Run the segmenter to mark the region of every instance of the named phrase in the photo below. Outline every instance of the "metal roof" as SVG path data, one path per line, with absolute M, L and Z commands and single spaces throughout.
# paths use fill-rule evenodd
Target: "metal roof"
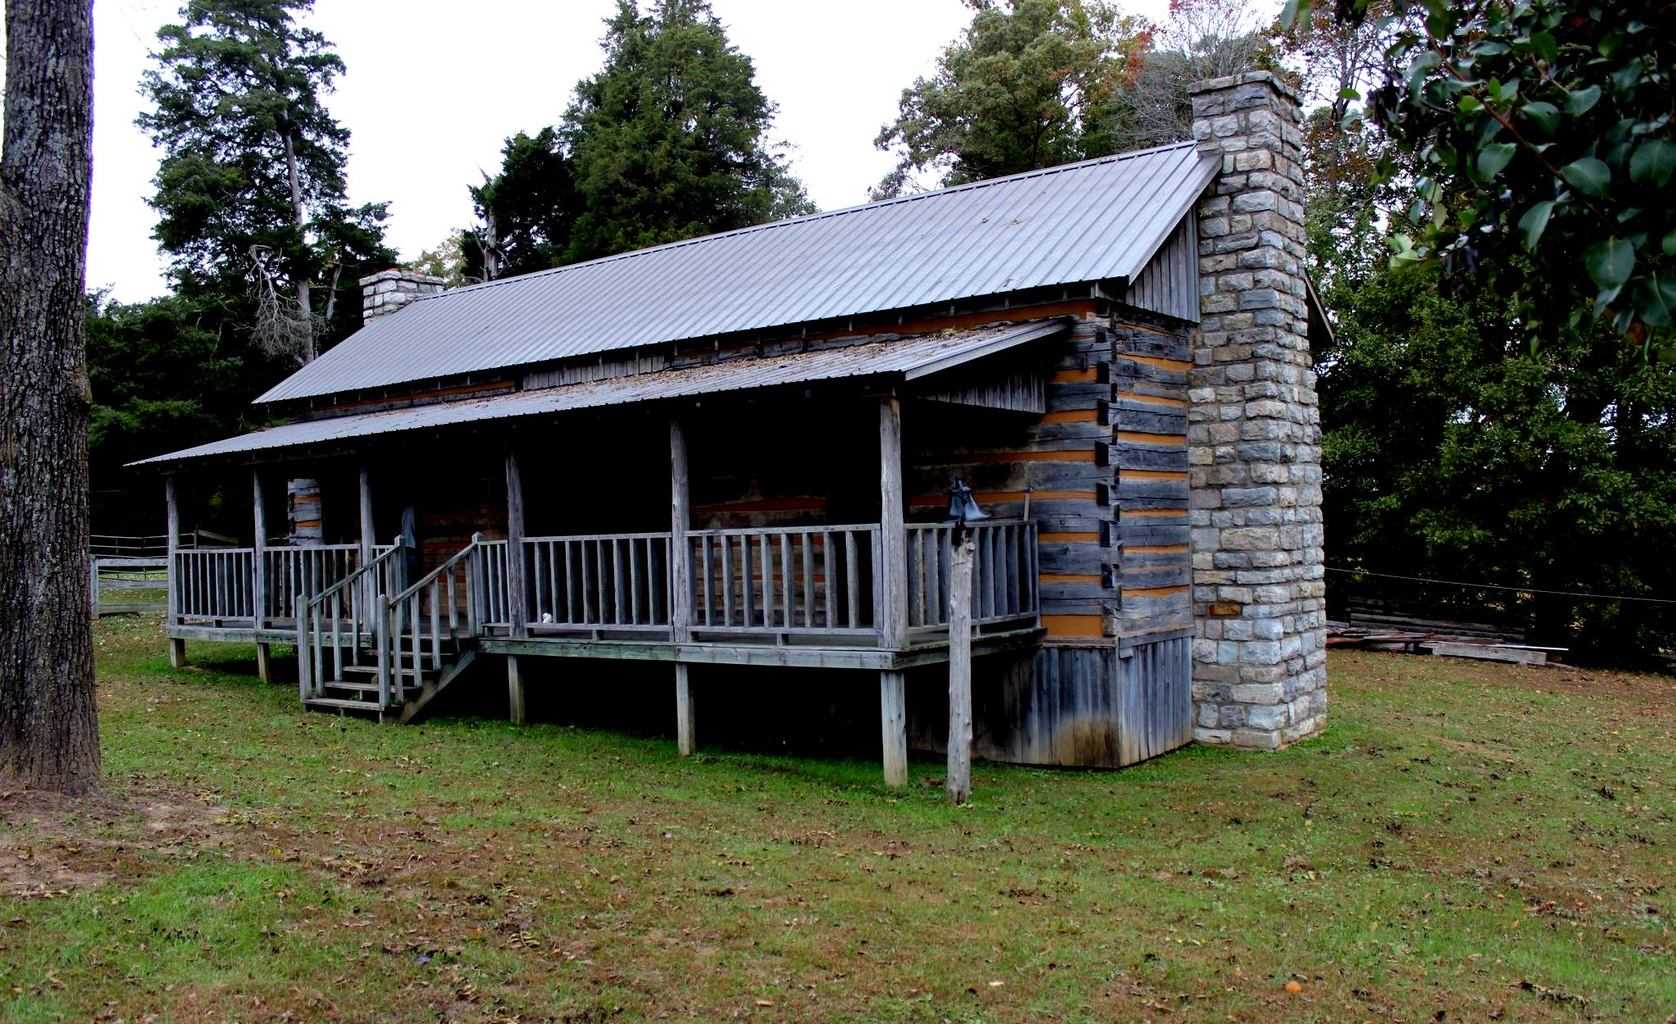
M 887 376 L 915 380 L 1029 343 L 1059 336 L 1071 328 L 1069 318 L 1051 319 L 918 336 L 889 336 L 831 348 L 780 355 L 731 359 L 724 362 L 514 393 L 286 424 L 134 462 L 129 465 L 154 465 L 315 445 L 385 434 L 481 422 L 846 378 Z
M 1137 277 L 1219 169 L 1219 156 L 1199 154 L 1189 142 L 1086 161 L 713 235 L 422 297 L 396 313 L 381 316 L 258 398 L 258 403 L 303 398 L 550 361 L 634 347 L 860 315 L 1034 288 Z

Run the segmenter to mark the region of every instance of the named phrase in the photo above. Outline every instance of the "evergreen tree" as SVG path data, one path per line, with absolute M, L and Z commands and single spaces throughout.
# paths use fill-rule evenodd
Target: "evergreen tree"
M 163 151 L 152 203 L 160 218 L 154 235 L 172 259 L 172 271 L 183 295 L 215 295 L 250 321 L 253 339 L 263 347 L 300 363 L 312 358 L 322 345 L 358 325 L 357 277 L 394 262 L 382 239 L 385 204 L 348 206 L 344 173 L 348 135 L 321 102 L 345 67 L 321 34 L 298 25 L 295 17 L 310 10 L 313 0 L 188 0 L 178 24 L 167 25 L 157 33 L 162 45 L 141 84 L 153 107 L 137 120 Z
M 939 185 L 954 185 L 1118 152 L 1129 140 L 1121 134 L 1119 97 L 1141 65 L 1137 58 L 1150 39 L 1144 23 L 1120 16 L 1115 6 L 1099 0 L 967 0 L 976 11 L 970 27 L 941 55 L 935 76 L 918 79 L 902 93 L 897 119 L 883 128 L 874 143 L 879 149 L 898 153 L 898 164 L 872 192 L 881 199 L 908 190 L 917 174 L 931 173 Z
M 579 208 L 574 169 L 555 128 L 545 128 L 533 136 L 520 132 L 505 143 L 500 174 L 469 190 L 481 225 L 463 235 L 463 273 L 468 279 L 487 280 L 551 267 L 560 262 Z

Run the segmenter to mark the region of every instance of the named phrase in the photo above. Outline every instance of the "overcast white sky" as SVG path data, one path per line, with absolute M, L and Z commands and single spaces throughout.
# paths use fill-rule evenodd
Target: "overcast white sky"
M 598 70 L 602 23 L 615 0 L 320 0 L 309 22 L 334 43 L 349 67 L 329 105 L 352 134 L 348 189 L 354 202 L 391 200 L 388 241 L 407 259 L 472 220 L 465 186 L 496 167 L 503 139 L 519 130 L 534 130 L 557 121 L 577 80 Z M 800 0 L 712 0 L 734 43 L 755 60 L 759 84 L 780 108 L 776 136 L 789 144 L 795 171 L 823 210 L 855 204 L 889 167 L 889 158 L 871 146 L 879 127 L 893 116 L 901 88 L 931 69 L 939 52 L 966 25 L 971 12 L 957 0 L 846 0 L 838 4 Z M 154 219 L 147 202 L 157 154 L 133 123 L 142 106 L 137 85 L 159 26 L 175 18 L 180 0 L 97 0 L 95 7 L 95 144 L 88 283 L 132 302 L 166 289 L 151 231 Z M 1128 11 L 1161 19 L 1168 0 L 1129 0 Z

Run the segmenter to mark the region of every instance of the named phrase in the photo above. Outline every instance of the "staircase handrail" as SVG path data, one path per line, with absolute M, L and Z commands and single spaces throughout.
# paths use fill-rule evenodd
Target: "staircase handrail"
M 405 544 L 396 543 L 334 584 L 314 595 L 305 595 L 306 603 L 310 606 L 321 604 L 352 583 L 375 571 L 385 563 L 401 552 L 405 551 Z
M 478 545 L 475 538 L 472 542 L 404 590 L 389 599 L 391 605 L 397 604 L 413 595 L 470 556 Z

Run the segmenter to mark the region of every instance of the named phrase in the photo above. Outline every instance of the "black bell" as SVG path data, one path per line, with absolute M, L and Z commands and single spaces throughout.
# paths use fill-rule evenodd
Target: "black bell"
M 948 519 L 956 523 L 968 523 L 986 520 L 991 517 L 979 507 L 969 486 L 961 478 L 956 478 L 949 489 Z

